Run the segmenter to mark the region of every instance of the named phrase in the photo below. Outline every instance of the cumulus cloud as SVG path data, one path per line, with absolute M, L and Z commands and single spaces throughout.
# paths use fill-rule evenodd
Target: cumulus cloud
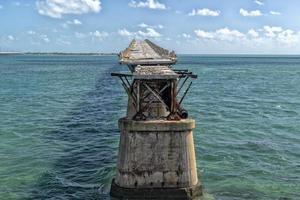
M 258 37 L 259 35 L 259 33 L 253 29 L 251 29 L 248 31 L 248 35 L 249 35 L 254 38 Z
M 28 33 L 27 34 L 31 35 L 35 35 L 37 33 L 34 31 L 30 30 L 26 32 Z
M 82 22 L 80 20 L 76 19 L 72 20 L 69 20 L 62 24 L 63 27 L 66 28 L 67 28 L 72 25 L 77 26 L 82 25 Z
M 213 32 L 212 31 L 208 32 L 203 30 L 196 30 L 194 31 L 198 38 L 205 39 L 212 39 L 226 41 L 231 41 L 239 39 L 245 38 L 245 34 L 242 33 L 237 30 L 232 30 L 226 27 L 217 30 Z
M 90 31 L 89 35 L 100 39 L 110 36 L 109 35 L 107 32 L 101 31 L 95 30 L 97 31 L 91 32 Z
M 38 45 L 40 45 L 42 43 L 50 43 L 51 41 L 48 35 L 43 33 L 41 33 L 31 30 L 30 30 L 26 32 L 28 34 L 28 38 L 31 42 L 31 44 Z
M 195 34 L 199 40 L 208 41 L 219 41 L 211 44 L 223 44 L 222 42 L 230 41 L 230 44 L 243 45 L 248 45 L 248 47 L 253 46 L 261 45 L 263 48 L 267 46 L 271 47 L 275 45 L 296 46 L 300 46 L 300 31 L 294 31 L 290 29 L 283 29 L 282 27 L 274 26 L 270 26 L 266 25 L 261 29 L 251 29 L 244 33 L 237 30 L 232 30 L 228 28 L 223 28 L 215 30 L 216 31 L 195 30 Z
M 186 33 L 184 33 L 183 32 L 182 37 L 187 39 L 191 38 L 191 35 Z
M 118 29 L 118 33 L 120 36 L 131 37 L 137 37 L 137 38 L 141 37 L 145 38 L 146 37 L 154 38 L 158 38 L 162 36 L 162 35 L 153 28 L 148 27 L 146 28 L 144 29 L 146 30 L 140 30 L 136 32 L 131 32 L 124 28 L 119 30 Z
M 158 25 L 150 25 L 143 23 L 142 23 L 138 25 L 139 27 L 144 28 L 154 28 L 163 29 L 164 27 L 164 26 L 160 24 Z
M 11 41 L 15 40 L 15 39 L 12 35 L 8 35 L 8 39 Z
M 202 8 L 204 9 L 194 9 L 189 13 L 187 14 L 190 16 L 197 16 L 195 15 L 204 16 L 211 16 L 215 17 L 220 15 L 220 11 L 218 10 L 211 10 L 207 8 Z
M 215 36 L 216 35 L 212 32 L 208 32 L 201 30 L 196 30 L 194 31 L 196 35 L 200 38 L 207 39 L 213 39 Z
M 45 42 L 45 43 L 49 43 L 50 41 L 50 40 L 46 34 L 41 34 L 40 36 L 41 40 Z
M 83 23 L 77 19 L 72 20 L 74 21 L 68 21 L 66 22 L 72 24 L 76 25 L 80 25 Z
M 277 34 L 278 33 L 283 31 L 282 27 L 278 27 L 264 26 L 265 35 L 268 37 L 271 37 L 272 38 L 276 36 Z
M 96 38 L 101 40 L 109 36 L 109 34 L 107 32 L 103 31 L 95 30 L 97 31 L 93 31 L 88 33 L 75 32 L 75 37 L 79 39 L 90 38 L 94 39 Z
M 151 28 L 146 28 L 146 31 L 138 31 L 138 34 L 144 37 L 149 37 L 156 38 L 161 37 L 161 34 L 156 31 L 155 29 Z
M 281 13 L 279 12 L 274 11 L 270 11 L 270 14 L 273 15 L 281 15 Z
M 124 28 L 119 30 L 118 29 L 118 34 L 121 36 L 130 37 L 134 35 L 134 32 L 131 32 Z
M 264 3 L 263 2 L 259 0 L 256 0 L 253 2 L 259 5 L 264 5 Z
M 242 16 L 253 17 L 262 16 L 262 14 L 260 10 L 258 10 L 248 11 L 242 8 L 240 9 L 240 13 Z
M 36 2 L 36 4 L 39 14 L 47 16 L 54 18 L 61 18 L 63 15 L 68 14 L 82 14 L 92 12 L 98 13 L 101 9 L 101 4 L 100 0 L 40 0 Z
M 129 4 L 130 7 L 137 8 L 147 8 L 152 9 L 165 10 L 167 8 L 165 4 L 160 3 L 159 1 L 153 0 L 140 1 L 138 2 L 134 0 L 131 0 L 131 2 Z

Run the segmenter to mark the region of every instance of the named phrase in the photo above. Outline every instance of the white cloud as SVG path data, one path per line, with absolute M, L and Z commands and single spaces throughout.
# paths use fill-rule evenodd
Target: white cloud
M 82 25 L 82 22 L 80 20 L 76 19 L 72 20 L 69 20 L 62 24 L 63 28 L 68 28 L 68 27 L 73 25 L 76 26 Z
M 187 39 L 192 37 L 190 36 L 192 35 L 185 33 L 184 33 L 183 32 L 182 37 Z
M 249 35 L 254 38 L 255 38 L 259 37 L 259 33 L 253 29 L 251 29 L 248 31 L 248 35 Z
M 151 28 L 146 28 L 146 31 L 138 31 L 138 34 L 144 37 L 149 37 L 156 38 L 161 37 L 161 34 L 156 31 L 155 29 Z
M 144 23 L 142 23 L 137 26 L 144 28 L 148 27 L 150 26 Z
M 130 37 L 143 37 L 158 38 L 162 36 L 162 35 L 153 28 L 148 27 L 144 30 L 140 30 L 136 32 L 131 32 L 124 28 L 125 29 L 122 29 L 118 30 L 118 34 L 121 36 Z
M 295 31 L 288 29 L 284 29 L 281 27 L 268 26 L 264 26 L 263 29 L 251 29 L 244 33 L 237 30 L 231 30 L 227 28 L 218 29 L 214 31 L 194 30 L 195 33 L 199 41 L 205 41 L 207 42 L 212 41 L 211 45 L 217 45 L 231 47 L 226 44 L 229 44 L 223 42 L 230 41 L 230 44 L 240 47 L 255 48 L 259 46 L 263 49 L 269 48 L 271 49 L 275 47 L 289 47 L 293 46 L 295 47 L 300 45 L 300 31 Z
M 217 37 L 221 39 L 222 40 L 226 40 L 231 41 L 237 39 L 244 38 L 245 35 L 242 33 L 236 30 L 231 30 L 226 27 L 227 28 L 223 28 L 216 31 L 216 33 Z
M 194 31 L 196 35 L 200 38 L 207 39 L 213 39 L 214 37 L 214 33 L 212 32 L 208 32 L 201 30 L 196 30 Z
M 242 33 L 237 30 L 230 30 L 230 29 L 226 27 L 217 30 L 213 32 L 209 32 L 202 30 L 196 30 L 194 31 L 198 38 L 203 39 L 212 39 L 226 41 L 231 41 L 245 38 L 245 34 Z
M 138 25 L 139 27 L 144 28 L 154 28 L 163 29 L 164 27 L 164 26 L 160 24 L 158 25 L 150 25 L 143 23 L 142 23 Z
M 46 42 L 44 43 L 49 43 L 50 41 L 50 40 L 46 34 L 41 34 L 43 35 L 40 35 L 42 41 Z
M 109 36 L 110 35 L 106 32 L 102 31 L 101 32 L 97 30 L 93 32 L 90 32 L 89 35 L 95 37 L 96 37 L 100 39 L 102 39 Z
M 272 38 L 277 36 L 275 35 L 279 34 L 278 33 L 283 31 L 282 27 L 278 27 L 264 26 L 265 36 Z
M 122 36 L 129 37 L 133 36 L 134 34 L 135 33 L 131 32 L 124 28 L 125 29 L 118 30 L 118 34 Z
M 262 14 L 260 10 L 258 10 L 248 11 L 242 8 L 240 9 L 240 13 L 242 16 L 246 16 L 253 17 L 262 16 Z
M 263 2 L 259 0 L 256 0 L 253 2 L 259 5 L 264 5 L 264 2 Z
M 138 2 L 134 0 L 131 0 L 131 2 L 129 4 L 130 7 L 139 8 L 146 8 L 153 9 L 164 10 L 166 9 L 166 5 L 159 2 L 155 0 L 151 0 L 141 1 Z
M 281 13 L 279 12 L 274 11 L 270 11 L 270 14 L 273 15 L 281 15 Z
M 74 19 L 73 22 L 74 25 L 81 25 L 83 23 L 77 19 Z
M 8 35 L 8 39 L 12 41 L 16 39 L 11 35 Z
M 189 16 L 194 16 L 198 15 L 203 16 L 211 16 L 215 17 L 220 15 L 220 11 L 218 10 L 211 10 L 207 8 L 202 8 L 204 9 L 197 9 L 199 10 L 193 9 L 192 12 L 188 13 Z
M 292 30 L 288 29 L 286 30 L 284 30 L 278 33 L 277 38 L 276 37 L 277 41 L 278 41 L 285 44 L 290 45 L 296 44 L 297 46 L 297 42 L 299 46 L 300 40 L 300 32 L 296 33 Z
M 101 40 L 109 36 L 109 34 L 108 33 L 104 31 L 99 31 L 97 30 L 92 32 L 86 33 L 75 32 L 75 37 L 79 39 L 87 38 L 89 37 L 94 38 L 101 39 Z
M 63 15 L 68 14 L 80 14 L 92 12 L 98 13 L 101 9 L 101 4 L 100 0 L 40 0 L 36 2 L 36 4 L 39 14 L 47 16 L 54 18 L 61 18 Z
M 27 34 L 31 35 L 35 35 L 37 33 L 34 31 L 30 30 L 26 32 L 28 33 Z

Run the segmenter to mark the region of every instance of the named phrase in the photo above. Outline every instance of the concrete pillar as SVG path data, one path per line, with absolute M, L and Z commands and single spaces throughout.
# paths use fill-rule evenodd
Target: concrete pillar
M 119 152 L 116 176 L 112 183 L 111 192 L 111 196 L 122 199 L 192 199 L 202 195 L 202 188 L 197 176 L 197 172 L 192 129 L 195 127 L 195 122 L 193 119 L 171 120 L 158 120 L 136 121 L 126 118 L 119 119 L 119 128 L 121 133 L 119 147 Z

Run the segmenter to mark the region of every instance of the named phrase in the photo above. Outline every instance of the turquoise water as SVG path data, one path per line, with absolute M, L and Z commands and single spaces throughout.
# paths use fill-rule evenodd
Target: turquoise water
M 109 76 L 111 71 L 126 71 L 126 66 L 118 66 L 117 57 L 109 56 L 0 56 L 0 199 L 109 199 L 108 192 L 115 168 L 119 135 L 117 127 L 117 119 L 125 115 L 126 107 L 126 96 L 118 80 Z M 176 68 L 188 68 L 200 76 L 194 83 L 184 104 L 189 111 L 189 115 L 196 119 L 197 125 L 194 134 L 199 173 L 206 192 L 213 195 L 215 199 L 300 199 L 300 57 L 267 57 L 191 56 L 180 56 Z

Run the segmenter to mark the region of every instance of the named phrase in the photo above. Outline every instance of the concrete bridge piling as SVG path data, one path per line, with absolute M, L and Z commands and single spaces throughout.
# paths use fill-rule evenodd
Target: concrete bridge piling
M 120 53 L 120 63 L 128 65 L 131 73 L 112 73 L 112 76 L 119 77 L 125 90 L 128 95 L 128 100 L 127 115 L 123 118 L 119 119 L 120 141 L 116 175 L 112 182 L 110 196 L 120 199 L 193 199 L 202 195 L 202 185 L 198 179 L 197 172 L 193 136 L 193 130 L 195 127 L 195 121 L 188 117 L 188 113 L 181 105 L 191 85 L 193 79 L 198 77 L 187 70 L 173 70 L 171 65 L 176 63 L 176 56 L 174 52 L 171 52 L 156 45 L 148 40 L 140 41 L 133 40 L 127 49 Z M 182 88 L 186 88 L 185 92 Z

